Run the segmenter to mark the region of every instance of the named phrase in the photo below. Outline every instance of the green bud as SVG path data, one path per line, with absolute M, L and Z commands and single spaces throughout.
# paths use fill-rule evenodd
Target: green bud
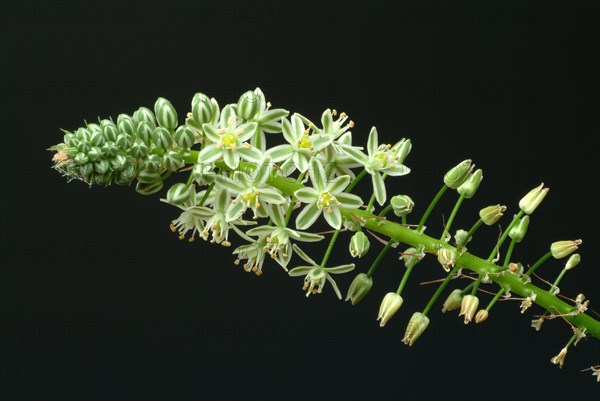
M 148 148 L 146 144 L 142 141 L 138 140 L 134 143 L 133 143 L 129 149 L 129 154 L 134 157 L 137 158 L 144 158 L 148 153 Z
M 457 165 L 451 169 L 446 173 L 444 177 L 444 181 L 445 185 L 452 189 L 456 189 L 462 185 L 466 181 L 474 167 L 472 164 L 472 160 L 467 159 Z
M 416 263 L 421 259 L 424 257 L 423 249 L 417 249 L 413 247 L 410 247 L 403 252 L 401 257 L 399 258 L 404 261 L 405 266 L 408 267 L 408 266 Z
M 79 142 L 79 140 L 74 134 L 70 133 L 66 133 L 63 138 L 63 141 L 67 146 L 72 147 L 76 147 Z
M 90 133 L 90 135 L 92 135 L 97 132 L 101 132 L 101 126 L 95 123 L 90 123 L 85 125 L 87 129 Z
M 87 154 L 90 161 L 94 162 L 98 160 L 102 157 L 102 150 L 98 147 L 92 147 L 88 152 Z
M 154 171 L 158 170 L 162 165 L 162 160 L 160 156 L 153 154 L 151 154 L 146 157 L 145 162 L 145 168 L 150 169 Z
M 390 292 L 386 294 L 381 303 L 377 320 L 380 321 L 380 327 L 384 327 L 386 324 L 400 308 L 403 302 L 403 298 L 398 294 L 394 292 Z
M 174 130 L 178 124 L 178 117 L 175 109 L 172 105 L 168 100 L 163 98 L 159 98 L 156 102 L 154 108 L 156 116 L 157 121 L 160 126 L 170 130 Z
M 396 155 L 395 163 L 400 164 L 404 163 L 405 160 L 412 148 L 412 144 L 410 139 L 404 139 L 401 140 L 393 146 L 393 150 Z
M 141 122 L 146 122 L 155 127 L 155 117 L 152 111 L 149 109 L 145 107 L 141 107 L 136 111 L 134 112 L 132 117 L 134 125 L 134 126 L 138 127 Z
M 123 169 L 127 161 L 127 159 L 125 155 L 121 154 L 116 154 L 110 161 L 111 168 L 115 171 L 119 171 Z
M 202 128 L 202 124 L 211 122 L 214 114 L 215 113 L 214 106 L 210 98 L 202 93 L 196 93 L 192 100 L 192 117 L 195 124 L 196 128 L 200 129 Z
M 85 128 L 82 127 L 77 130 L 75 135 L 79 141 L 85 141 L 85 142 L 89 141 L 91 134 L 91 133 Z
M 176 205 L 181 205 L 185 203 L 189 199 L 193 192 L 193 188 L 182 183 L 176 183 L 168 190 L 167 195 L 167 202 Z
M 119 149 L 115 143 L 111 141 L 107 141 L 102 147 L 102 151 L 103 155 L 107 157 L 111 157 L 115 155 L 119 150 Z
M 150 168 L 144 167 L 138 172 L 137 177 L 137 178 L 140 183 L 145 183 L 150 184 L 156 182 L 157 180 L 161 181 L 159 172 L 155 170 Z
M 399 217 L 405 216 L 411 213 L 415 204 L 413 200 L 409 196 L 405 195 L 397 195 L 391 198 L 390 203 L 393 209 L 395 215 Z
M 520 219 L 518 223 L 513 226 L 509 233 L 509 237 L 517 243 L 521 243 L 524 238 L 527 232 L 528 227 L 530 220 L 529 216 L 527 215 Z
M 119 134 L 119 135 L 115 144 L 119 149 L 123 150 L 127 150 L 133 143 L 133 138 L 131 135 L 124 133 Z
M 91 181 L 92 176 L 94 172 L 94 168 L 93 163 L 86 163 L 88 164 L 81 165 L 79 170 L 79 174 L 87 181 Z
M 541 183 L 540 185 L 532 190 L 521 199 L 519 203 L 519 208 L 527 214 L 532 214 L 539 205 L 543 200 L 547 194 L 550 188 L 543 188 L 544 184 L 545 183 Z
M 95 162 L 94 163 L 94 170 L 97 174 L 102 175 L 107 174 L 110 168 L 110 163 L 105 159 L 101 159 Z
M 117 126 L 120 134 L 124 133 L 133 136 L 135 135 L 135 126 L 132 117 L 126 114 L 119 114 L 118 118 L 117 119 Z
M 463 184 L 457 188 L 457 192 L 465 198 L 468 199 L 472 198 L 475 194 L 479 187 L 483 178 L 482 171 L 483 170 L 479 169 L 472 173 Z
M 91 134 L 90 141 L 89 141 L 92 146 L 101 146 L 104 144 L 105 140 L 104 135 L 101 133 L 103 132 L 98 131 Z
M 189 149 L 194 145 L 195 141 L 195 136 L 194 131 L 189 127 L 185 126 L 181 126 L 176 130 L 174 138 L 175 142 L 179 147 Z
M 95 174 L 94 176 L 94 180 L 97 185 L 108 185 L 111 183 L 112 179 L 112 173 L 108 173 L 106 174 Z
M 257 95 L 252 91 L 248 91 L 241 95 L 238 101 L 237 108 L 237 115 L 241 118 L 247 120 L 253 118 L 256 114 L 258 110 L 259 106 L 259 99 Z
M 462 290 L 458 289 L 454 289 L 451 293 L 446 300 L 443 305 L 442 312 L 445 313 L 448 311 L 451 311 L 457 309 L 461 306 L 463 297 Z
M 155 129 L 152 135 L 152 141 L 158 148 L 166 150 L 166 149 L 170 149 L 173 143 L 173 139 L 170 133 L 165 127 L 159 127 Z
M 357 231 L 351 238 L 349 246 L 350 253 L 352 257 L 361 257 L 365 255 L 368 251 L 370 247 L 370 243 L 368 237 L 361 231 Z
M 564 269 L 566 270 L 570 270 L 577 266 L 580 262 L 581 259 L 579 254 L 575 254 L 571 255 L 566 264 Z
M 136 176 L 136 169 L 134 164 L 128 161 L 123 168 L 117 175 L 115 178 L 115 182 L 119 185 L 128 185 Z
M 77 149 L 81 152 L 85 153 L 89 151 L 91 147 L 91 143 L 87 141 L 83 140 L 77 144 Z
M 373 281 L 371 277 L 369 277 L 364 273 L 360 273 L 355 277 L 350 286 L 346 297 L 346 301 L 350 300 L 353 306 L 355 305 L 366 296 L 372 287 Z
M 185 165 L 182 155 L 174 151 L 167 151 L 163 158 L 164 165 L 166 169 L 171 171 L 175 171 L 179 169 Z
M 137 130 L 138 138 L 148 145 L 150 144 L 152 140 L 152 136 L 155 129 L 154 125 L 146 121 L 142 121 L 137 125 Z
M 552 256 L 556 259 L 560 259 L 570 255 L 578 249 L 579 245 L 583 244 L 582 243 L 582 239 L 576 240 L 558 241 L 551 244 L 551 250 Z
M 460 247 L 464 246 L 469 242 L 473 239 L 472 238 L 466 230 L 460 229 L 458 229 L 454 237 L 455 239 L 455 243 Z
M 426 329 L 429 323 L 429 318 L 420 312 L 415 312 L 412 316 L 407 326 L 405 334 L 403 339 L 403 343 L 412 346 L 422 334 Z
M 454 267 L 456 260 L 456 253 L 453 249 L 442 247 L 437 252 L 438 261 L 446 272 L 449 272 L 451 267 Z
M 74 159 L 75 163 L 76 163 L 80 165 L 86 164 L 89 162 L 89 158 L 88 157 L 85 153 L 81 152 L 77 154 Z
M 76 148 L 67 148 L 66 151 L 68 158 L 74 159 L 75 157 L 79 152 L 80 151 Z
M 480 210 L 479 215 L 480 217 L 486 225 L 491 226 L 497 223 L 499 219 L 503 216 L 503 213 L 507 210 L 506 206 L 500 205 L 495 205 L 489 206 Z
M 112 141 L 112 142 L 116 141 L 118 135 L 118 131 L 117 127 L 112 121 L 108 120 L 102 120 L 101 123 L 102 133 L 106 141 Z
M 163 186 L 163 183 L 160 179 L 151 183 L 146 183 L 138 182 L 136 185 L 136 191 L 141 194 L 144 195 L 151 195 L 161 190 Z

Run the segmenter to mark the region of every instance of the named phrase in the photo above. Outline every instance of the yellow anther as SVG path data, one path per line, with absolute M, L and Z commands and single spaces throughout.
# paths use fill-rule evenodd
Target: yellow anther
M 348 115 L 344 112 L 341 112 L 340 114 L 340 118 L 343 118 L 347 116 Z
M 252 269 L 253 272 L 256 272 L 258 270 L 256 266 L 255 265 Z
M 169 227 L 170 229 L 174 234 L 176 231 L 176 227 L 172 224 L 171 223 Z
M 195 237 L 191 237 L 188 239 L 189 240 L 187 241 L 191 243 L 195 241 Z
M 217 134 L 221 135 L 225 133 L 227 131 L 223 128 L 221 128 L 216 131 L 217 133 Z
M 259 270 L 254 273 L 258 276 L 261 276 L 262 274 L 262 270 Z
M 333 208 L 329 207 L 327 208 L 327 212 L 331 214 L 332 213 L 332 209 Z
M 184 235 L 180 235 L 179 238 L 180 240 L 184 240 L 185 238 L 185 236 Z
M 332 111 L 333 116 L 336 116 L 337 115 L 337 111 L 338 110 L 334 109 Z
M 243 145 L 246 149 L 251 149 L 252 147 L 248 142 L 244 142 Z
M 221 244 L 226 247 L 230 247 L 231 245 L 231 243 L 229 241 L 225 240 L 224 242 L 223 240 Z
M 354 127 L 354 122 L 351 120 L 349 123 L 349 127 L 352 128 Z
M 271 102 L 268 101 L 266 104 L 268 109 L 269 108 L 272 106 Z
M 188 118 L 192 118 L 193 116 L 194 115 L 190 112 L 188 112 L 187 115 Z

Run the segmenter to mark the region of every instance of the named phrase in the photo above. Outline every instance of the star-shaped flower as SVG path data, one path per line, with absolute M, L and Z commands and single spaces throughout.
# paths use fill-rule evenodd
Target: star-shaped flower
M 315 149 L 312 143 L 314 139 L 313 136 L 309 135 L 301 119 L 298 115 L 293 115 L 291 121 L 285 118 L 282 119 L 282 127 L 283 135 L 288 144 L 279 145 L 267 150 L 267 154 L 275 164 L 285 160 L 287 162 L 282 165 L 282 170 L 288 173 L 288 166 L 292 163 L 300 172 L 304 172 L 308 169 L 310 160 L 315 151 Z
M 308 266 L 300 266 L 292 269 L 287 273 L 293 277 L 301 276 L 305 275 L 303 290 L 306 290 L 306 298 L 311 294 L 321 293 L 327 281 L 330 282 L 338 298 L 341 300 L 342 296 L 340 291 L 335 281 L 330 274 L 339 274 L 346 273 L 353 270 L 355 266 L 354 264 L 348 264 L 331 267 L 323 267 L 319 265 L 296 245 L 294 243 L 293 247 L 297 254 L 310 265 Z
M 313 187 L 307 187 L 299 189 L 295 193 L 296 198 L 302 202 L 307 204 L 304 208 L 298 215 L 296 219 L 296 227 L 302 230 L 306 229 L 313 225 L 319 216 L 323 213 L 328 224 L 337 229 L 341 229 L 342 221 L 340 207 L 350 208 L 354 209 L 360 207 L 363 203 L 362 199 L 355 195 L 343 192 L 345 188 L 349 185 L 351 180 L 349 176 L 340 176 L 328 181 L 323 167 L 318 160 L 312 159 L 309 174 Z

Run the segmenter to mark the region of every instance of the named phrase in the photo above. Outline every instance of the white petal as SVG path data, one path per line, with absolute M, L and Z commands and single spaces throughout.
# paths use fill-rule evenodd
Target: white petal
M 387 168 L 383 170 L 382 171 L 388 175 L 391 176 L 402 176 L 410 173 L 411 169 L 407 167 L 402 164 L 397 164 L 399 165 L 395 165 L 395 167 L 391 168 Z
M 254 147 L 246 148 L 248 147 L 242 147 L 238 149 L 238 151 L 239 155 L 245 160 L 250 162 L 257 163 L 257 164 L 261 162 L 262 156 L 261 152 L 256 148 Z
M 325 209 L 323 210 L 323 214 L 326 220 L 330 226 L 337 230 L 341 228 L 342 221 L 340 209 L 336 206 L 332 206 L 331 208 L 331 212 L 328 211 L 330 210 Z
M 284 197 L 273 188 L 272 188 L 265 187 L 258 190 L 260 199 L 273 204 L 282 204 L 286 202 L 286 198 Z
M 293 158 L 295 165 L 300 172 L 306 172 L 306 171 L 309 167 L 309 165 L 310 155 L 307 154 L 299 151 L 294 153 Z
M 298 190 L 294 193 L 294 196 L 299 200 L 304 203 L 313 203 L 319 200 L 320 194 L 316 189 L 309 187 L 305 187 Z
M 224 149 L 223 152 L 223 158 L 225 163 L 229 168 L 233 169 L 237 168 L 239 161 L 240 156 L 238 152 L 231 149 Z
M 269 216 L 272 219 L 275 226 L 284 227 L 285 227 L 285 215 L 281 206 L 277 205 L 268 205 L 267 208 Z
M 339 300 L 340 299 L 341 301 L 342 297 L 342 296 L 338 286 L 334 279 L 328 274 L 326 275 L 327 281 L 329 281 L 330 282 Z
M 335 178 L 332 180 L 330 180 L 326 187 L 327 190 L 333 195 L 335 195 L 343 191 L 350 183 L 350 177 L 346 175 L 342 176 L 340 176 Z
M 311 161 L 310 166 L 309 173 L 313 186 L 319 189 L 324 189 L 326 182 L 326 177 L 325 172 L 321 163 L 317 159 L 313 158 Z
M 246 188 L 243 184 L 242 186 L 240 180 L 232 179 L 220 174 L 215 176 L 215 181 L 219 187 L 223 187 L 228 189 L 235 193 L 243 192 Z
M 243 202 L 239 199 L 237 199 L 237 201 L 233 203 L 230 203 L 229 207 L 227 209 L 226 215 L 226 219 L 228 222 L 236 220 L 240 218 L 243 214 L 246 209 L 246 208 Z
M 225 213 L 229 205 L 230 201 L 230 197 L 228 191 L 225 189 L 221 189 L 217 192 L 214 206 L 216 211 L 223 213 Z
M 210 144 L 200 151 L 198 158 L 198 163 L 211 163 L 221 158 L 223 153 L 222 149 L 217 148 L 215 144 Z
M 314 267 L 315 266 L 299 266 L 289 270 L 288 274 L 292 277 L 303 276 L 307 275 Z
M 383 178 L 379 172 L 375 172 L 372 175 L 372 180 L 375 197 L 379 205 L 383 205 L 386 200 L 386 189 Z
M 269 226 L 260 226 L 251 229 L 247 231 L 246 232 L 247 235 L 260 237 L 263 236 L 269 236 L 276 228 L 277 227 Z
M 336 195 L 336 199 L 341 203 L 343 207 L 348 208 L 352 208 L 354 209 L 359 207 L 363 205 L 363 200 L 358 196 L 353 194 L 347 193 L 340 193 Z
M 304 134 L 305 128 L 305 127 L 302 121 L 299 116 L 295 115 L 293 116 L 292 117 L 292 126 L 294 130 L 296 139 L 298 139 Z
M 368 158 L 363 152 L 362 153 L 358 147 L 350 146 L 341 144 L 340 147 L 344 152 L 347 155 L 358 162 L 363 165 L 366 165 L 368 162 Z
M 277 163 L 290 158 L 294 151 L 294 149 L 291 145 L 287 144 L 282 144 L 284 145 L 279 145 L 269 149 L 266 153 L 270 158 L 273 163 Z
M 289 228 L 285 230 L 288 232 L 289 236 L 299 241 L 306 242 L 317 242 L 323 239 L 325 237 L 321 235 L 305 232 L 293 230 Z
M 240 134 L 238 138 L 240 142 L 244 142 L 250 139 L 255 134 L 257 130 L 257 126 L 258 126 L 256 122 L 250 122 L 248 123 L 242 124 L 241 126 L 237 127 L 237 130 L 243 130 L 242 134 Z
M 296 227 L 301 230 L 306 229 L 313 225 L 316 220 L 317 220 L 321 213 L 321 209 L 319 209 L 316 203 L 312 203 L 305 206 L 303 210 L 297 215 L 296 222 Z
M 218 142 L 220 140 L 220 136 L 217 132 L 217 128 L 214 125 L 205 123 L 204 125 L 203 123 L 202 129 L 204 133 L 209 140 L 214 143 Z
M 378 133 L 376 127 L 372 127 L 368 138 L 367 149 L 368 153 L 371 157 L 373 155 L 377 152 L 378 146 Z
M 323 113 L 321 117 L 321 121 L 323 129 L 325 133 L 331 133 L 333 129 L 333 122 L 332 113 L 330 109 L 326 109 Z
M 294 244 L 293 243 L 293 247 L 294 251 L 298 254 L 298 256 L 308 263 L 313 265 L 314 266 L 318 266 L 318 264 L 303 251 L 298 245 Z
M 282 132 L 284 137 L 287 142 L 291 144 L 295 144 L 299 137 L 296 136 L 296 133 L 288 119 L 284 118 L 282 120 Z
M 346 273 L 351 271 L 355 269 L 355 264 L 351 263 L 353 264 L 346 264 L 333 267 L 325 268 L 325 269 L 328 273 L 335 274 L 341 274 Z

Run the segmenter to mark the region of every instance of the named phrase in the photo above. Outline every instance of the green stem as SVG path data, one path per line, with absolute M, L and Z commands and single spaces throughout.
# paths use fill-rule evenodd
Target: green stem
M 449 233 L 450 229 L 457 214 L 465 198 L 464 195 L 461 194 L 454 206 L 448 221 L 445 227 L 441 237 L 440 240 L 444 239 L 447 233 Z
M 366 275 L 369 277 L 373 277 L 372 276 L 383 259 L 391 247 L 394 242 L 394 241 L 390 240 L 380 252 L 376 259 L 373 263 Z
M 518 214 L 514 216 L 513 220 L 511 222 L 507 228 L 503 233 L 500 239 L 490 254 L 488 258 L 488 261 L 492 261 L 494 257 L 499 251 L 499 250 L 504 242 L 508 236 L 510 232 L 510 231 L 523 215 L 524 213 L 521 209 Z
M 333 235 L 331 239 L 328 247 L 320 265 L 321 267 L 325 267 L 327 263 L 332 251 L 340 231 L 336 230 Z
M 517 242 L 513 239 L 511 239 L 511 241 L 509 245 L 509 247 L 505 256 L 503 267 L 507 267 L 510 262 L 516 243 Z
M 290 203 L 286 212 L 285 224 L 286 226 L 287 227 L 291 218 L 294 206 L 294 200 L 295 196 L 291 195 Z M 300 185 L 305 176 L 306 172 L 301 172 L 303 173 L 300 173 L 296 181 Z
M 475 282 L 472 282 L 461 291 L 461 295 L 464 295 L 465 294 L 474 286 Z
M 438 192 L 434 198 L 429 205 L 426 211 L 419 222 L 417 228 L 416 232 L 420 232 L 432 212 L 437 204 L 444 194 L 449 187 L 444 184 Z
M 398 288 L 396 292 L 399 295 L 401 295 L 403 290 L 414 267 L 417 263 L 417 259 L 415 258 L 416 259 L 412 259 L 407 268 L 402 278 Z
M 546 261 L 551 257 L 552 257 L 552 253 L 549 251 L 538 260 L 525 274 L 525 276 L 531 277 L 532 274 Z
M 459 268 L 458 264 L 449 272 L 444 281 L 440 284 L 438 288 L 432 297 L 429 301 L 422 313 L 426 316 L 434 305 L 437 300 L 445 289 Z
M 354 188 L 362 179 L 367 173 L 366 170 L 363 169 L 353 180 L 350 184 L 346 189 L 345 192 L 351 192 Z
M 390 204 L 384 208 L 379 214 L 379 217 L 385 217 L 387 213 L 389 213 L 393 208 L 391 204 Z
M 486 308 L 486 311 L 489 312 L 502 295 L 505 293 L 505 289 L 503 288 L 501 288 L 495 295 L 493 299 L 491 300 Z
M 167 171 L 163 176 L 162 174 L 161 179 L 164 183 L 173 173 L 173 171 L 171 170 L 169 171 Z
M 214 187 L 214 182 L 212 182 L 208 187 L 206 191 L 199 204 L 199 206 L 203 206 Z
M 480 218 L 471 228 L 468 232 L 466 237 L 465 239 L 465 243 L 460 245 L 466 245 L 468 242 L 470 238 L 472 238 L 476 231 L 480 228 L 483 223 L 483 220 Z
M 471 291 L 471 295 L 475 296 L 481 283 L 483 276 L 482 274 L 479 274 L 475 282 Z
M 560 282 L 563 278 L 568 270 L 563 268 L 558 276 L 554 282 L 551 289 L 552 291 L 552 288 L 557 288 Z

